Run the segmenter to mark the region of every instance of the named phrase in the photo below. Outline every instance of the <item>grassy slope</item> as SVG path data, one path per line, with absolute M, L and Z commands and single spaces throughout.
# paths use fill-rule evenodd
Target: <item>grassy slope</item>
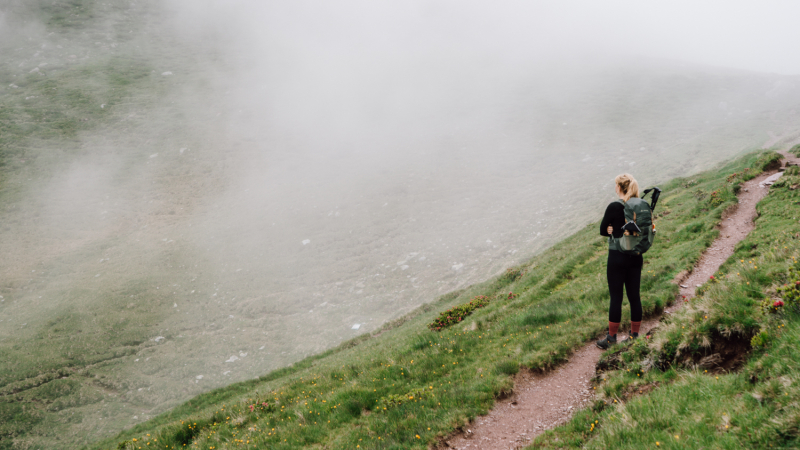
M 379 338 L 363 337 L 319 356 L 256 380 L 205 394 L 174 410 L 95 446 L 102 449 L 125 445 L 135 448 L 149 444 L 171 448 L 191 444 L 197 448 L 227 448 L 248 444 L 260 448 L 296 448 L 301 446 L 338 448 L 424 448 L 490 408 L 495 398 L 511 387 L 511 376 L 522 366 L 543 370 L 562 361 L 575 349 L 602 332 L 606 324 L 605 243 L 592 224 L 519 268 L 523 273 L 516 281 L 503 276 L 421 309 L 402 326 L 383 332 Z M 736 202 L 734 190 L 741 179 L 755 175 L 767 160 L 775 157 L 775 153 L 745 156 L 717 170 L 698 175 L 691 180 L 675 180 L 664 186 L 665 194 L 659 206 L 659 243 L 647 254 L 643 283 L 645 315 L 654 315 L 675 297 L 678 288 L 670 282 L 678 273 L 691 267 L 718 233 L 714 228 L 724 209 Z M 477 310 L 462 323 L 440 332 L 429 331 L 426 326 L 439 311 L 467 301 L 478 294 L 491 297 L 491 305 Z M 751 170 L 728 181 L 730 175 L 747 169 Z M 721 193 L 716 201 L 708 194 L 714 190 Z M 519 295 L 510 300 L 509 291 Z
M 175 87 L 161 77 L 154 76 L 151 61 L 138 50 L 140 43 L 127 36 L 128 30 L 141 30 L 143 24 L 140 12 L 86 0 L 74 0 L 66 4 L 35 2 L 19 3 L 12 11 L 20 17 L 37 20 L 55 34 L 47 37 L 43 46 L 38 37 L 35 46 L 4 43 L 3 53 L 11 57 L 0 59 L 0 209 L 4 214 L 4 231 L 19 228 L 22 220 L 14 210 L 18 203 L 33 201 L 25 196 L 25 180 L 42 181 L 85 155 L 85 134 L 120 135 L 142 125 L 133 112 L 154 108 L 160 97 Z M 129 311 L 137 317 L 122 323 L 110 318 L 100 318 L 104 332 L 97 333 L 86 309 L 76 306 L 50 316 L 50 332 L 17 331 L 18 335 L 30 334 L 21 344 L 0 339 L 0 396 L 0 448 L 52 445 L 60 440 L 87 442 L 92 440 L 90 432 L 78 438 L 65 436 L 68 429 L 80 429 L 85 410 L 103 402 L 108 387 L 90 371 L 94 365 L 137 352 L 142 346 L 155 345 L 146 342 L 153 324 L 159 321 L 159 311 Z M 13 301 L 12 293 L 32 288 L 28 278 L 18 278 L 6 273 L 0 287 L 5 296 L 0 312 Z M 58 294 L 73 299 L 92 297 L 91 289 L 72 289 Z M 49 63 L 30 72 L 33 51 L 42 53 Z M 56 261 L 53 273 L 73 271 L 68 261 Z M 133 282 L 116 290 L 118 296 L 138 291 Z M 118 147 L 131 146 L 129 142 L 114 142 Z M 111 343 L 101 349 L 96 343 L 103 341 Z M 93 21 L 98 16 L 103 16 L 102 25 Z M 114 36 L 115 47 L 106 44 Z M 96 251 L 99 245 L 85 251 Z M 37 440 L 43 436 L 45 444 Z
M 605 373 L 597 388 L 599 395 L 594 407 L 581 412 L 568 424 L 539 438 L 530 448 L 640 448 L 657 446 L 663 448 L 797 448 L 800 444 L 800 418 L 798 377 L 800 373 L 800 355 L 797 348 L 800 326 L 798 303 L 789 299 L 775 288 L 787 283 L 795 286 L 799 279 L 800 236 L 796 228 L 800 216 L 797 169 L 773 186 L 768 197 L 759 203 L 756 230 L 737 246 L 734 256 L 723 265 L 716 276 L 717 281 L 705 285 L 702 294 L 665 320 L 651 340 L 641 340 L 623 351 L 605 356 L 614 361 L 613 370 Z M 754 335 L 755 349 L 740 371 L 731 374 L 691 364 L 737 342 L 749 342 Z M 762 305 L 768 306 L 782 296 L 786 302 L 785 307 L 768 311 Z M 634 395 L 655 385 L 664 385 L 647 396 Z
M 113 17 L 114 21 L 104 26 L 93 26 L 92 18 L 98 15 L 96 2 L 88 0 L 74 0 L 67 5 L 47 4 L 40 2 L 27 2 L 19 6 L 15 12 L 23 17 L 36 18 L 57 35 L 42 46 L 39 53 L 52 54 L 49 64 L 30 70 L 30 64 L 25 66 L 24 75 L 17 75 L 21 70 L 16 63 L 32 56 L 18 53 L 29 49 L 6 49 L 10 57 L 0 64 L 0 137 L 0 165 L 10 171 L 24 170 L 25 164 L 36 159 L 57 159 L 56 155 L 73 154 L 80 151 L 79 133 L 93 130 L 112 121 L 118 112 L 115 105 L 130 100 L 133 93 L 151 92 L 147 99 L 137 98 L 139 102 L 153 102 L 164 90 L 151 77 L 151 66 L 145 57 L 103 50 L 102 42 L 97 42 L 96 49 L 69 45 L 75 42 L 85 42 L 91 39 L 106 41 L 113 34 L 116 42 L 124 43 L 131 40 L 120 30 L 141 27 L 140 18 L 134 14 L 106 11 L 102 13 L 105 18 Z

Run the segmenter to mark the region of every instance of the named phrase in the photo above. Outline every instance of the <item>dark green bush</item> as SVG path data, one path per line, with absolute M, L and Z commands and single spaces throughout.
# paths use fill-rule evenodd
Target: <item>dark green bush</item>
M 476 309 L 485 306 L 489 303 L 489 298 L 486 296 L 476 296 L 468 303 L 456 306 L 444 312 L 440 313 L 439 317 L 432 322 L 429 326 L 430 330 L 439 331 L 454 324 L 462 321 L 464 317 L 468 316 Z
M 500 277 L 499 281 L 504 284 L 508 284 L 516 280 L 522 275 L 522 271 L 518 268 L 510 268 Z

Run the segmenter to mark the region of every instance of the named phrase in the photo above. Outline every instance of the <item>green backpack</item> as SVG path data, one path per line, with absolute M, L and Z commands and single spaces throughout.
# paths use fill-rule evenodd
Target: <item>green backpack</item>
M 653 242 L 655 234 L 655 228 L 652 221 L 652 214 L 651 207 L 643 200 L 636 197 L 632 197 L 626 203 L 621 200 L 617 200 L 624 205 L 624 212 L 626 223 L 626 228 L 637 228 L 641 231 L 629 231 L 620 238 L 609 237 L 609 249 L 616 250 L 626 254 L 640 255 L 646 252 L 651 246 Z M 635 223 L 636 227 L 629 225 L 631 222 Z

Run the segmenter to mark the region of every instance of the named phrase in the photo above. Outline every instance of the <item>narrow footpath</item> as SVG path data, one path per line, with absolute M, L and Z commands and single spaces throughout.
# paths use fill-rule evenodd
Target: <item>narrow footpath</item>
M 593 391 L 590 383 L 602 351 L 591 341 L 575 352 L 566 363 L 545 374 L 535 374 L 528 371 L 519 372 L 514 381 L 514 392 L 511 397 L 498 401 L 488 415 L 479 417 L 463 431 L 454 435 L 442 443 L 442 447 L 463 450 L 495 450 L 524 448 L 537 435 L 568 421 L 574 412 L 588 405 L 593 400 Z M 691 273 L 678 279 L 681 296 L 694 297 L 696 289 L 718 270 L 722 263 L 732 255 L 735 245 L 746 237 L 755 227 L 753 220 L 757 217 L 756 204 L 768 194 L 769 186 L 782 172 L 763 174 L 745 183 L 739 194 L 739 203 L 735 210 L 724 216 L 720 226 L 720 235 L 704 253 Z M 659 323 L 660 315 L 642 323 L 641 333 L 642 337 Z M 782 151 L 784 167 L 788 164 L 799 165 L 800 159 Z M 670 307 L 665 309 L 664 314 L 672 314 L 684 302 L 677 301 Z

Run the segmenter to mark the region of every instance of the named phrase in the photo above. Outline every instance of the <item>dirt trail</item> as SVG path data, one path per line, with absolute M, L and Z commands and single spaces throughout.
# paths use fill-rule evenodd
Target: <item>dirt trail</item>
M 594 395 L 590 381 L 595 374 L 595 368 L 602 351 L 591 342 L 575 352 L 566 363 L 545 374 L 521 373 L 516 376 L 513 396 L 498 402 L 488 415 L 479 417 L 466 429 L 443 442 L 444 448 L 491 450 L 523 448 L 538 434 L 568 421 L 574 412 L 589 403 Z M 770 186 L 761 184 L 773 173 L 765 173 L 744 184 L 740 193 L 738 206 L 723 217 L 719 227 L 720 235 L 704 253 L 691 273 L 679 280 L 681 296 L 693 297 L 696 288 L 710 278 L 733 252 L 735 245 L 747 236 L 754 227 L 753 221 L 757 215 L 755 206 L 768 192 Z M 661 317 L 656 317 L 642 323 L 642 336 L 656 325 Z M 800 159 L 782 151 L 785 163 L 800 165 Z M 666 309 L 665 314 L 672 314 L 684 302 L 676 301 L 674 305 Z

